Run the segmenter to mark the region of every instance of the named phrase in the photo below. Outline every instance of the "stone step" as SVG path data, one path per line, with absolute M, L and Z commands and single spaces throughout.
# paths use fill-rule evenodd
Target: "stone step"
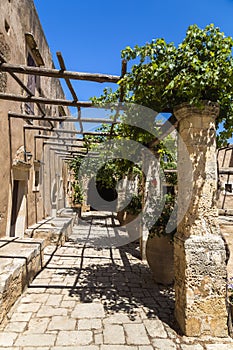
M 26 237 L 44 239 L 45 241 L 45 245 L 51 245 L 62 246 L 68 239 L 72 232 L 74 218 L 66 217 L 56 217 L 52 218 L 50 217 L 35 224 L 26 229 L 25 234 Z
M 18 238 L 1 238 L 0 241 L 0 323 L 1 323 L 13 305 L 24 290 L 42 268 L 43 267 L 44 253 L 44 246 L 45 248 L 44 240 L 40 239 L 35 240 L 31 238 L 22 239 Z

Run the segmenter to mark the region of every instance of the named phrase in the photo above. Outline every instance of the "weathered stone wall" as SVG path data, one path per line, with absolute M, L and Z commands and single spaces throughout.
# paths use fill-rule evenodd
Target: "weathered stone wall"
M 51 171 L 49 162 L 41 165 L 41 182 L 36 192 L 34 185 L 34 160 L 43 160 L 43 140 L 36 140 L 37 153 L 35 156 L 34 141 L 34 137 L 39 131 L 26 130 L 25 134 L 26 144 L 26 150 L 32 154 L 32 158 L 30 161 L 31 167 L 27 174 L 26 169 L 22 170 L 22 174 L 16 179 L 12 170 L 12 164 L 18 150 L 24 145 L 23 126 L 27 123 L 20 119 L 12 119 L 8 123 L 8 111 L 12 112 L 25 113 L 25 104 L 16 102 L 4 101 L 0 100 L 0 143 L 1 151 L 0 158 L 1 168 L 0 173 L 1 177 L 0 198 L 0 237 L 10 233 L 10 223 L 12 211 L 13 182 L 23 176 L 27 184 L 24 196 L 26 200 L 26 204 L 23 209 L 26 219 L 25 226 L 30 225 L 47 215 L 51 215 L 51 179 L 62 178 L 62 169 L 61 162 L 54 161 L 54 167 Z M 34 60 L 37 60 L 36 56 L 33 56 L 33 52 L 26 40 L 25 33 L 31 33 L 37 46 L 37 50 L 40 54 L 46 67 L 52 68 L 53 64 L 52 57 L 32 0 L 13 0 L 15 1 L 2 0 L 0 3 L 0 51 L 9 63 L 20 64 L 27 64 L 28 51 L 32 55 Z M 36 79 L 35 95 L 53 98 L 63 98 L 64 96 L 61 86 L 58 80 L 40 77 Z M 0 75 L 0 91 L 17 94 L 23 94 L 22 88 L 9 76 L 4 73 Z M 59 115 L 58 107 L 48 106 L 44 106 L 47 115 Z M 49 186 L 44 186 L 44 180 L 48 173 L 51 175 Z M 59 209 L 65 203 L 62 197 L 56 204 L 56 209 Z M 26 86 L 28 82 L 28 75 L 20 75 Z M 49 160 L 51 163 L 55 157 L 54 152 L 50 151 Z M 40 114 L 35 104 L 34 109 L 34 114 Z M 34 122 L 34 124 L 46 125 L 46 122 Z M 65 108 L 63 113 L 68 114 L 68 109 Z M 59 123 L 55 123 L 55 127 L 58 127 Z M 19 173 L 18 167 L 16 172 Z

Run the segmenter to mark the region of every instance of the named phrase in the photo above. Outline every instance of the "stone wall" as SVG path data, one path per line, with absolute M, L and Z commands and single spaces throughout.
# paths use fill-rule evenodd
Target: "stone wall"
M 233 145 L 228 146 L 223 148 L 218 149 L 218 157 L 219 177 L 219 181 L 218 206 L 221 214 L 225 214 L 233 215 Z
M 63 185 L 62 178 L 64 171 L 62 161 L 51 151 L 46 150 L 47 156 L 43 155 L 43 140 L 37 139 L 36 143 L 37 153 L 35 155 L 35 145 L 34 136 L 38 134 L 38 131 L 27 130 L 25 134 L 26 146 L 24 142 L 23 125 L 28 124 L 24 120 L 11 118 L 8 122 L 8 112 L 25 113 L 31 106 L 36 114 L 41 114 L 36 105 L 30 106 L 23 103 L 5 101 L 0 100 L 0 145 L 1 149 L 0 160 L 1 166 L 0 174 L 1 178 L 0 197 L 0 236 L 9 235 L 12 227 L 13 208 L 16 202 L 13 198 L 15 181 L 19 181 L 18 186 L 22 186 L 21 180 L 25 182 L 22 198 L 18 198 L 21 202 L 15 210 L 18 222 L 16 226 L 20 228 L 20 232 L 15 232 L 16 235 L 23 235 L 23 229 L 52 213 L 52 204 L 51 193 L 54 180 L 56 189 Z M 45 67 L 53 68 L 52 57 L 32 0 L 16 0 L 12 1 L 2 0 L 0 4 L 0 51 L 9 63 L 27 65 L 29 53 L 37 66 L 43 63 Z M 35 81 L 35 95 L 53 98 L 64 98 L 64 94 L 59 81 L 49 78 L 37 77 Z M 22 95 L 22 88 L 8 75 L 0 72 L 0 91 Z M 25 168 L 17 159 L 17 155 L 20 149 L 26 150 L 32 154 L 32 157 Z M 55 210 L 62 208 L 65 202 L 64 198 L 65 194 L 61 190 L 56 197 Z M 60 112 L 57 106 L 43 106 L 47 115 L 59 116 Z M 40 185 L 35 189 L 35 169 L 37 165 L 40 173 Z M 19 75 L 25 85 L 29 85 L 29 75 Z M 34 121 L 34 124 L 49 126 L 48 122 Z M 63 114 L 69 114 L 68 108 L 64 108 Z M 55 127 L 59 127 L 59 122 L 54 122 Z M 21 214 L 20 220 L 17 215 L 20 210 Z M 11 165 L 15 162 L 14 170 Z

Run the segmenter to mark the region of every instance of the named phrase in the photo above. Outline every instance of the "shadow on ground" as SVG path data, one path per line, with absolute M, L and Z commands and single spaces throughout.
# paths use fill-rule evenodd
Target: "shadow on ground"
M 112 258 L 111 263 L 93 264 L 85 266 L 81 263 L 80 267 L 69 268 L 59 273 L 76 277 L 75 283 L 69 290 L 69 296 L 79 296 L 80 302 L 87 303 L 91 303 L 95 299 L 101 300 L 107 314 L 112 314 L 122 312 L 129 316 L 129 320 L 135 320 L 138 314 L 142 313 L 144 317 L 150 319 L 157 318 L 166 323 L 177 332 L 179 331 L 173 315 L 174 313 L 174 291 L 173 286 L 166 287 L 155 283 L 148 267 L 138 260 L 139 256 L 137 248 L 138 244 L 134 242 L 118 249 L 121 259 L 116 261 Z M 132 256 L 133 262 L 129 260 L 128 256 Z M 84 253 L 83 259 L 86 258 Z

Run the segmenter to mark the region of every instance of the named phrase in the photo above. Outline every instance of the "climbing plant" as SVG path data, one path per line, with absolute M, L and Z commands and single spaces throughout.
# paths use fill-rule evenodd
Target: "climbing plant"
M 120 95 L 120 91 L 124 90 L 124 101 L 136 103 L 151 108 L 158 112 L 167 111 L 171 112 L 175 106 L 185 102 L 201 106 L 201 101 L 208 100 L 219 103 L 220 107 L 220 113 L 216 123 L 217 127 L 222 123 L 223 130 L 220 130 L 218 137 L 219 144 L 224 144 L 232 136 L 233 128 L 233 60 L 232 55 L 233 39 L 224 35 L 213 23 L 202 29 L 196 25 L 192 25 L 188 28 L 184 40 L 177 46 L 173 43 L 168 43 L 162 38 L 153 40 L 143 46 L 127 47 L 122 51 L 122 58 L 134 63 L 131 69 L 119 82 L 119 88 L 114 92 L 111 90 L 105 89 L 101 98 L 93 98 L 93 102 L 98 103 L 112 102 L 117 101 Z

